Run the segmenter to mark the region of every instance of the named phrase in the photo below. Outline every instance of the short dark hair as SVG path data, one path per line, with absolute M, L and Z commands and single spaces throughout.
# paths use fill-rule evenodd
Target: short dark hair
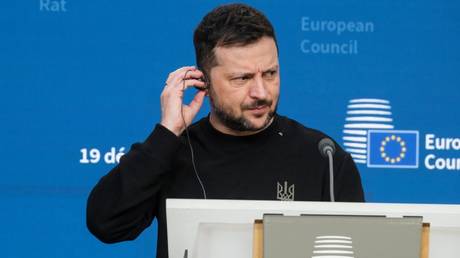
M 216 47 L 246 45 L 253 43 L 265 36 L 273 38 L 277 46 L 274 28 L 264 14 L 257 10 L 245 4 L 229 4 L 217 7 L 206 15 L 195 30 L 194 35 L 194 43 L 196 55 L 196 61 L 198 68 L 203 70 L 203 72 L 209 76 L 210 69 L 217 64 L 215 58 L 214 50 Z

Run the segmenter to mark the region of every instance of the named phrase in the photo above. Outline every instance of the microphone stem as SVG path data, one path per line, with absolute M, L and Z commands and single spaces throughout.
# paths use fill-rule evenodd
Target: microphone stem
M 329 172 L 330 190 L 330 198 L 331 202 L 335 202 L 334 189 L 334 181 L 333 164 L 333 158 L 332 153 L 329 149 L 328 151 L 326 151 L 328 156 L 329 164 Z

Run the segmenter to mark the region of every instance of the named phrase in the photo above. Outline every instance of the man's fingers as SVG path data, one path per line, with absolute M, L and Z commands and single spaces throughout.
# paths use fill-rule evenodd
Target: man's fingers
M 194 79 L 198 79 L 203 77 L 203 73 L 201 71 L 197 70 L 183 70 L 175 75 L 174 77 L 169 80 L 168 79 L 168 84 L 179 86 L 179 84 L 183 84 L 183 81 L 186 80 Z
M 188 79 L 183 81 L 176 86 L 177 89 L 184 91 L 191 86 L 196 86 L 200 88 L 204 88 L 206 85 L 206 83 L 200 80 L 196 79 Z
M 176 97 L 182 99 L 183 96 L 185 91 L 186 90 L 190 87 L 195 86 L 195 87 L 205 89 L 206 85 L 206 83 L 200 80 L 192 79 L 188 79 L 190 80 L 186 80 L 181 83 L 177 85 L 171 86 L 173 85 L 167 85 L 164 89 L 162 93 L 163 98 L 164 97 L 171 97 L 175 98 Z
M 201 88 L 205 87 L 206 83 L 198 79 L 203 76 L 202 72 L 198 70 L 193 66 L 185 66 L 187 67 L 182 67 L 169 74 L 165 87 L 160 97 L 161 103 L 162 115 L 161 124 L 173 132 L 177 135 L 180 135 L 184 128 L 184 123 L 182 119 L 185 119 L 186 123 L 185 124 L 190 124 L 202 105 L 205 94 L 205 91 L 197 92 L 190 105 L 184 105 L 183 102 L 184 91 L 191 86 L 195 86 Z
M 206 94 L 206 92 L 204 91 L 198 91 L 195 95 L 193 100 L 191 101 L 189 105 L 188 105 L 191 111 L 194 115 L 198 112 L 201 107 L 203 103 L 204 98 Z
M 185 72 L 184 73 L 184 74 L 182 78 L 185 79 L 195 78 L 196 79 L 201 78 L 203 77 L 203 73 L 199 70 L 189 70 Z
M 170 74 L 175 74 L 189 70 L 196 70 L 196 67 L 194 66 L 183 66 L 185 67 L 181 67 L 176 70 Z
M 178 81 L 179 79 L 183 79 L 185 74 L 188 73 L 192 72 L 197 71 L 197 68 L 194 66 L 186 66 L 178 69 L 173 72 L 170 73 L 166 81 L 167 84 L 173 83 Z

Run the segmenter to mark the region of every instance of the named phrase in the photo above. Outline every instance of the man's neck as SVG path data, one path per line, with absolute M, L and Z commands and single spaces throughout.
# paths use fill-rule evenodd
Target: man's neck
M 258 133 L 264 130 L 270 126 L 274 119 L 274 117 L 272 117 L 270 121 L 266 126 L 259 130 L 255 131 L 241 131 L 232 129 L 224 125 L 220 119 L 212 112 L 211 113 L 209 118 L 210 122 L 210 123 L 213 127 L 213 128 L 222 133 L 235 136 L 244 136 L 253 135 Z

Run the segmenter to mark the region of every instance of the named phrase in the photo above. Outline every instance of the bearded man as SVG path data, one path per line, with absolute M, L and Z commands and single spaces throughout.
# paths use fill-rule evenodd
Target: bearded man
M 218 7 L 206 15 L 196 29 L 194 35 L 197 67 L 189 66 L 180 68 L 170 74 L 161 96 L 161 120 L 144 142 L 135 144 L 112 171 L 101 179 L 90 194 L 87 210 L 87 225 L 91 232 L 103 242 L 110 243 L 134 239 L 157 218 L 158 226 L 157 257 L 162 258 L 168 257 L 166 225 L 166 198 L 246 199 L 258 200 L 330 201 L 328 162 L 318 151 L 318 142 L 327 136 L 316 130 L 307 128 L 293 120 L 276 113 L 280 90 L 280 69 L 277 43 L 274 30 L 268 19 L 258 10 L 244 4 L 232 4 Z M 350 155 L 338 146 L 334 157 L 334 192 L 336 201 L 364 201 L 360 176 Z M 211 110 L 209 115 L 191 124 L 207 95 L 210 99 Z M 199 88 L 190 104 L 183 104 L 184 91 L 194 87 Z

